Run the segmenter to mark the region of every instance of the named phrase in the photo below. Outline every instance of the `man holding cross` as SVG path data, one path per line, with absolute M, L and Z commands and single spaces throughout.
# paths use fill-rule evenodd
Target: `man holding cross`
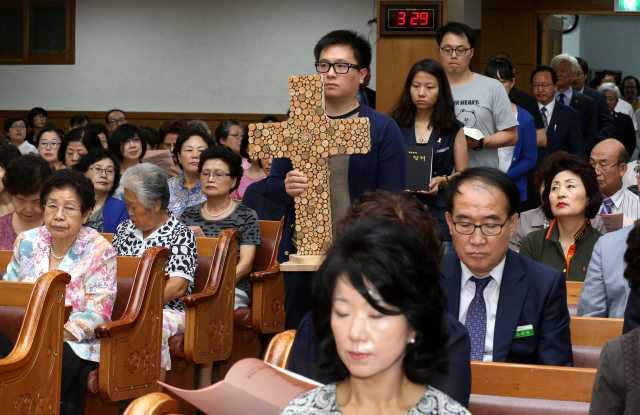
M 336 30 L 322 37 L 314 48 L 317 73 L 325 77 L 325 113 L 331 119 L 366 117 L 370 121 L 371 148 L 368 154 L 336 155 L 329 158 L 331 215 L 334 223 L 344 216 L 349 205 L 366 191 L 376 189 L 403 190 L 405 179 L 405 147 L 400 130 L 394 120 L 358 102 L 358 91 L 366 76 L 371 62 L 371 46 L 363 36 L 348 30 Z M 288 255 L 296 252 L 294 227 L 295 221 L 294 198 L 308 188 L 307 179 L 302 172 L 294 170 L 289 158 L 278 158 L 273 161 L 271 173 L 267 180 L 267 197 L 275 203 L 286 207 L 285 223 L 277 260 L 281 263 L 288 261 Z M 296 273 L 285 273 L 285 310 L 287 314 L 286 329 L 295 328 L 308 309 L 308 275 Z

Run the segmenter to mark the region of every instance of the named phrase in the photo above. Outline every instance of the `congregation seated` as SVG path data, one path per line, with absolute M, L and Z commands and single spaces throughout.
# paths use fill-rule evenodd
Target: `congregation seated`
M 627 164 L 629 160 L 629 155 L 622 143 L 615 139 L 607 139 L 597 144 L 593 149 L 589 157 L 589 163 L 596 172 L 599 186 L 604 198 L 600 207 L 600 214 L 618 213 L 622 212 L 625 217 L 635 220 L 640 218 L 640 199 L 628 189 L 624 187 L 622 179 L 627 170 Z
M 108 148 L 109 131 L 107 127 L 102 123 L 90 123 L 85 126 L 92 130 L 96 133 L 99 138 L 103 148 Z
M 69 126 L 69 131 L 70 131 L 77 128 L 83 127 L 92 122 L 90 118 L 87 115 L 83 114 L 75 114 L 77 115 L 73 115 L 70 119 Z
M 640 328 L 636 328 L 621 336 L 606 342 L 601 354 L 591 399 L 590 414 L 596 415 L 627 414 L 637 413 L 640 409 L 640 395 L 637 387 L 640 374 Z M 627 245 L 628 245 L 624 258 L 627 264 L 624 273 L 624 277 L 636 297 L 640 294 L 640 227 L 636 224 L 629 234 Z
M 542 229 L 529 233 L 522 241 L 520 253 L 525 256 L 562 272 L 566 279 L 572 281 L 584 281 L 594 245 L 602 234 L 591 225 L 590 220 L 596 216 L 602 200 L 595 171 L 586 161 L 574 154 L 557 154 L 550 166 L 544 183 L 542 211 L 550 222 L 549 229 Z
M 170 255 L 166 262 L 165 272 L 169 274 L 170 278 L 164 290 L 164 300 L 161 355 L 161 381 L 171 367 L 171 361 L 169 353 L 168 340 L 171 336 L 184 333 L 185 317 L 185 308 L 181 301 L 182 297 L 192 292 L 195 272 L 198 264 L 198 256 L 195 235 L 188 227 L 178 221 L 172 213 L 168 211 L 169 197 L 169 189 L 166 172 L 161 168 L 149 163 L 141 163 L 130 168 L 122 175 L 121 184 L 124 189 L 124 198 L 130 218 L 119 225 L 114 236 L 113 245 L 119 256 L 141 256 L 146 249 L 156 246 L 163 246 L 170 250 Z
M 157 150 L 161 144 L 159 136 L 159 131 L 153 127 L 147 126 L 139 126 L 139 133 L 144 139 L 147 145 L 147 150 Z
M 45 211 L 41 202 L 41 192 L 45 183 L 53 172 L 49 164 L 42 158 L 33 154 L 30 154 L 13 159 L 7 167 L 3 179 L 4 191 L 10 195 L 14 211 L 0 217 L 0 250 L 12 250 L 17 237 L 23 232 L 42 226 L 44 222 Z
M 550 222 L 543 211 L 541 206 L 521 213 L 518 222 L 515 233 L 510 239 L 510 249 L 519 252 L 522 244 L 522 240 L 530 233 L 539 230 L 549 228 Z M 534 186 L 542 201 L 544 186 L 544 182 L 546 177 L 551 174 L 550 171 L 558 157 L 563 157 L 569 154 L 564 151 L 557 151 L 544 159 L 538 166 L 535 172 L 534 181 Z M 596 215 L 591 221 L 591 225 L 602 234 L 606 234 L 606 227 L 600 215 Z
M 81 127 L 72 130 L 64 136 L 58 151 L 58 160 L 64 164 L 70 170 L 80 159 L 83 155 L 87 154 L 91 150 L 103 148 L 99 138 L 96 133 L 92 129 L 85 127 Z
M 407 228 L 407 232 L 415 232 L 438 264 L 442 260 L 443 244 L 443 237 L 429 211 L 417 198 L 405 193 L 376 190 L 363 195 L 349 208 L 345 217 L 339 222 L 338 233 L 348 224 L 364 219 L 382 218 L 401 223 Z M 445 331 L 448 335 L 444 351 L 443 359 L 448 365 L 448 373 L 435 372 L 428 379 L 427 383 L 450 396 L 464 406 L 468 406 L 471 389 L 470 345 L 468 332 L 463 325 L 447 312 L 444 312 Z M 307 313 L 298 327 L 293 345 L 290 353 L 289 370 L 320 382 L 327 383 L 327 379 L 318 376 L 318 364 L 323 358 L 320 342 L 314 331 L 313 317 L 311 313 Z M 438 280 L 437 272 L 431 276 Z
M 200 160 L 200 156 L 203 151 L 216 145 L 212 138 L 200 130 L 191 130 L 187 129 L 182 132 L 176 140 L 173 152 L 176 161 L 182 172 L 169 180 L 170 200 L 169 205 L 169 209 L 176 217 L 180 217 L 183 211 L 188 207 L 204 202 L 206 198 L 202 191 L 199 172 Z
M 33 107 L 29 112 L 27 119 L 28 125 L 33 129 L 26 136 L 25 140 L 31 144 L 35 146 L 35 137 L 38 135 L 39 131 L 47 125 L 48 115 L 47 111 L 43 108 L 39 107 Z
M 115 129 L 109 140 L 109 144 L 108 148 L 115 154 L 121 163 L 121 174 L 125 173 L 127 169 L 140 163 L 146 152 L 147 147 L 146 142 L 136 126 L 132 124 L 122 124 Z
M 38 133 L 35 138 L 35 145 L 38 149 L 38 153 L 42 158 L 48 162 L 53 170 L 63 169 L 66 168 L 64 162 L 60 160 L 58 156 L 64 135 L 63 131 L 52 124 L 43 127 Z
M 82 173 L 93 182 L 96 202 L 91 215 L 87 221 L 87 226 L 101 233 L 115 233 L 117 226 L 124 221 L 130 218 L 125 204 L 122 200 L 116 199 L 113 195 L 119 186 L 120 178 L 120 163 L 117 157 L 109 149 L 95 149 L 83 156 L 73 169 Z
M 12 259 L 2 280 L 32 282 L 50 270 L 61 270 L 71 275 L 71 282 L 67 285 L 65 302 L 73 307 L 70 317 L 64 326 L 64 341 L 62 357 L 62 384 L 60 413 L 82 415 L 84 411 L 86 386 L 89 372 L 97 367 L 100 360 L 100 339 L 95 336 L 95 327 L 110 320 L 116 296 L 116 250 L 98 232 L 83 225 L 89 216 L 95 202 L 92 183 L 79 172 L 71 170 L 58 170 L 53 173 L 42 189 L 40 200 L 45 212 L 44 226 L 21 233 L 14 246 Z
M 313 289 L 312 306 L 315 330 L 321 342 L 322 359 L 319 365 L 321 375 L 335 382 L 311 391 L 293 400 L 282 413 L 286 415 L 319 414 L 350 413 L 374 413 L 383 408 L 389 413 L 470 414 L 463 406 L 444 393 L 427 384 L 433 374 L 446 368 L 443 358 L 447 335 L 444 317 L 445 309 L 442 290 L 438 282 L 438 263 L 434 255 L 418 236 L 395 221 L 383 219 L 365 219 L 347 225 L 328 251 L 325 260 L 312 280 Z
M 37 153 L 36 147 L 26 141 L 26 128 L 27 122 L 25 118 L 21 116 L 9 116 L 4 123 L 4 130 L 7 136 L 7 142 L 15 146 L 20 150 L 22 154 Z
M 200 179 L 200 185 L 205 201 L 189 207 L 182 212 L 180 221 L 189 226 L 199 226 L 206 237 L 215 238 L 224 230 L 233 228 L 239 230 L 242 234 L 239 244 L 239 256 L 236 267 L 235 280 L 235 293 L 234 310 L 250 305 L 251 287 L 247 277 L 252 268 L 257 246 L 262 244 L 258 218 L 255 212 L 249 208 L 230 198 L 230 194 L 237 189 L 243 173 L 241 165 L 241 157 L 225 146 L 214 146 L 201 152 L 197 169 Z M 201 366 L 200 388 L 210 385 L 211 381 L 211 363 Z
M 159 128 L 159 138 L 163 150 L 169 150 L 172 155 L 174 166 L 169 176 L 172 177 L 181 173 L 175 154 L 173 152 L 178 136 L 184 131 L 188 129 L 187 123 L 183 119 L 166 120 Z
M 564 275 L 560 272 L 523 256 L 509 249 L 509 238 L 516 230 L 519 191 L 515 183 L 504 172 L 489 168 L 471 168 L 452 178 L 446 188 L 447 220 L 452 235 L 455 251 L 444 255 L 441 268 L 442 284 L 447 299 L 448 311 L 468 328 L 471 339 L 471 360 L 561 366 L 572 366 L 573 359 L 569 327 L 570 317 L 567 305 L 567 293 Z
M 605 94 L 609 110 L 613 116 L 614 119 L 615 129 L 610 138 L 614 138 L 622 143 L 629 154 L 633 154 L 636 147 L 636 133 L 633 122 L 633 118 L 627 114 L 618 112 L 615 109 L 619 101 L 622 97 L 618 88 L 614 84 L 606 83 L 599 87 L 599 91 Z
M 266 178 L 267 174 L 263 168 L 261 159 L 251 159 L 247 151 L 249 144 L 248 130 L 245 128 L 241 142 L 240 149 L 240 154 L 242 158 L 248 160 L 251 167 L 245 168 L 238 187 L 237 190 L 237 197 L 233 199 L 243 198 L 248 186 L 261 180 Z
M 260 160 L 261 165 L 266 174 L 266 175 L 263 179 L 248 186 L 243 197 L 242 202 L 243 205 L 255 211 L 258 217 L 258 220 L 265 221 L 279 221 L 285 215 L 285 207 L 272 202 L 266 195 L 267 187 L 267 179 L 270 173 L 273 160 L 273 158 L 266 158 Z
M 0 145 L 0 179 L 3 178 L 6 173 L 6 169 L 10 162 L 14 159 L 22 156 L 22 153 L 14 146 L 10 144 Z M 14 208 L 11 195 L 3 184 L 3 180 L 0 180 L 0 216 L 4 216 L 14 211 Z

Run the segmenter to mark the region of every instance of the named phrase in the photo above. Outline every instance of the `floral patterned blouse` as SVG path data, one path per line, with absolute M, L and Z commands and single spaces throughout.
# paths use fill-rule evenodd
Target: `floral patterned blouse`
M 176 217 L 180 217 L 184 209 L 190 206 L 206 201 L 207 197 L 202 193 L 200 180 L 199 180 L 191 190 L 184 186 L 184 174 L 180 174 L 168 180 L 168 182 L 170 193 L 170 200 L 168 208 Z
M 194 276 L 198 263 L 198 257 L 196 241 L 193 231 L 184 224 L 178 221 L 172 213 L 170 218 L 158 229 L 145 238 L 140 230 L 128 219 L 119 225 L 114 236 L 113 243 L 117 253 L 122 256 L 141 256 L 146 249 L 156 246 L 163 246 L 170 250 L 170 255 L 166 263 L 166 271 L 172 278 L 176 277 L 188 280 L 189 284 L 184 296 L 191 294 L 193 288 Z M 164 304 L 164 309 L 175 310 L 184 313 L 185 309 L 180 297 Z
M 117 269 L 116 252 L 113 246 L 97 232 L 89 227 L 83 226 L 74 242 L 57 269 L 69 273 L 72 278 L 66 289 L 66 303 L 72 305 L 72 312 L 64 327 L 79 340 L 67 342 L 81 359 L 100 362 L 100 339 L 96 338 L 94 330 L 96 326 L 110 321 L 116 296 L 116 283 Z M 13 257 L 2 280 L 26 282 L 34 282 L 42 275 L 49 271 L 49 257 L 51 246 L 51 236 L 46 227 L 42 226 L 22 233 L 17 238 L 13 247 Z

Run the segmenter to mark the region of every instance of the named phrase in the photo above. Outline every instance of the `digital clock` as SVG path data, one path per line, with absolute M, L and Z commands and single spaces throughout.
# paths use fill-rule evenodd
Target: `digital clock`
M 412 1 L 406 2 L 380 1 L 380 14 L 381 18 L 380 31 L 380 36 L 398 35 L 403 36 L 434 36 L 442 23 L 442 12 L 443 8 L 442 1 Z

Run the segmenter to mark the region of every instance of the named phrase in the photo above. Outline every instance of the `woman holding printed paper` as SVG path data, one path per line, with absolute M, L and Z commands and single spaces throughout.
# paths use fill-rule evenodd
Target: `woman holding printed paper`
M 529 233 L 522 241 L 520 254 L 563 272 L 566 278 L 571 281 L 584 281 L 595 243 L 603 235 L 591 225 L 591 221 L 598 213 L 603 197 L 600 191 L 595 171 L 586 161 L 578 156 L 566 153 L 556 156 L 544 182 L 542 211 L 550 222 L 550 227 Z
M 447 77 L 441 65 L 433 59 L 424 59 L 413 65 L 406 79 L 403 90 L 392 111 L 391 115 L 400 127 L 406 146 L 427 146 L 433 148 L 431 179 L 428 191 L 415 192 L 420 200 L 427 205 L 431 214 L 438 222 L 439 227 L 445 238 L 445 253 L 453 249 L 451 237 L 445 218 L 446 209 L 445 204 L 444 188 L 450 175 L 463 171 L 468 167 L 467 145 L 461 122 L 457 120 L 451 91 Z
M 315 330 L 320 340 L 323 353 L 319 366 L 322 376 L 335 382 L 313 390 L 293 400 L 281 415 L 379 413 L 461 415 L 470 414 L 463 406 L 444 393 L 427 384 L 431 376 L 441 368 L 447 336 L 447 332 L 443 317 L 445 312 L 444 295 L 438 281 L 439 266 L 435 256 L 418 236 L 406 230 L 404 225 L 385 219 L 364 219 L 347 225 L 328 251 L 326 258 L 312 281 L 313 287 L 312 307 Z

